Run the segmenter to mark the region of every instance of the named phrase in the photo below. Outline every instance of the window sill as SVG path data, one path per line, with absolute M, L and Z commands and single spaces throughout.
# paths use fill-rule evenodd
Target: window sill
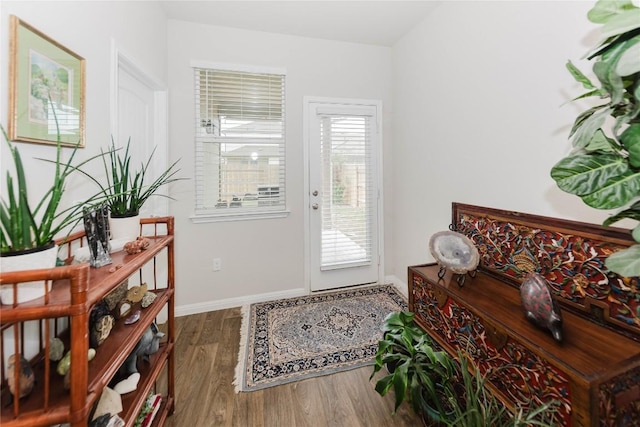
M 286 210 L 285 211 L 269 212 L 251 212 L 237 213 L 229 214 L 231 213 L 217 214 L 197 214 L 190 217 L 192 223 L 197 224 L 201 223 L 222 222 L 234 221 L 253 220 L 274 219 L 287 217 L 290 213 L 290 211 Z

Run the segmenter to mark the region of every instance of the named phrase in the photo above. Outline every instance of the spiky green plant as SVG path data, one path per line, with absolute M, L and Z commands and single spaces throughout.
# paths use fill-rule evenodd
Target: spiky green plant
M 121 149 L 116 148 L 112 138 L 110 150 L 106 151 L 101 150 L 104 169 L 106 176 L 106 185 L 100 181 L 88 172 L 78 169 L 82 173 L 90 179 L 99 187 L 103 197 L 109 207 L 112 217 L 125 217 L 137 215 L 144 204 L 151 196 L 156 195 L 171 198 L 164 195 L 155 193 L 159 187 L 185 178 L 174 177 L 179 172 L 177 168 L 178 160 L 172 164 L 150 184 L 145 184 L 145 179 L 156 148 L 154 148 L 146 163 L 142 163 L 139 170 L 134 171 L 131 162 L 131 157 L 129 152 L 130 144 L 129 138 L 123 156 L 119 155 Z
M 493 373 L 489 371 L 483 375 L 478 366 L 459 350 L 457 355 L 456 364 L 457 380 L 453 383 L 455 387 L 447 387 L 443 389 L 451 411 L 442 423 L 448 426 L 455 427 L 461 426 L 470 427 L 505 427 L 552 426 L 557 424 L 554 418 L 557 408 L 557 401 L 552 400 L 540 405 L 532 403 L 530 407 L 526 410 L 520 407 L 512 413 L 496 396 L 489 391 L 486 383 Z M 499 369 L 508 367 L 504 366 Z
M 16 176 L 11 176 L 11 171 L 7 171 L 6 181 L 7 189 L 7 197 L 2 199 L 0 206 L 0 253 L 4 254 L 42 247 L 50 243 L 66 228 L 72 229 L 82 218 L 82 210 L 86 203 L 90 203 L 92 198 L 68 208 L 60 210 L 60 205 L 68 177 L 78 166 L 71 165 L 79 147 L 74 147 L 67 162 L 62 162 L 62 147 L 59 133 L 58 132 L 55 166 L 55 172 L 52 183 L 35 205 L 30 204 L 25 172 L 23 163 L 18 149 L 12 144 L 4 128 L 0 126 L 5 141 L 10 151 Z M 78 165 L 83 165 L 96 157 L 96 155 Z
M 623 209 L 603 222 L 605 227 L 623 219 L 640 220 L 640 3 L 636 0 L 598 0 L 595 5 L 588 13 L 588 20 L 601 25 L 604 40 L 587 59 L 594 60 L 593 71 L 599 82 L 599 87 L 570 62 L 566 65 L 573 78 L 588 91 L 575 99 L 595 97 L 604 101 L 580 114 L 576 119 L 570 134 L 574 150 L 571 154 L 558 162 L 551 170 L 551 176 L 563 191 L 579 196 L 587 205 L 599 209 Z M 608 269 L 625 277 L 640 276 L 640 222 L 632 231 L 633 239 L 639 243 L 611 255 L 605 261 Z M 611 127 L 607 123 L 608 118 L 614 119 Z

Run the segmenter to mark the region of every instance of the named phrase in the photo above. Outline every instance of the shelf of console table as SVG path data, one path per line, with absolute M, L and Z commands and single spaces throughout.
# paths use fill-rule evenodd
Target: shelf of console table
M 562 402 L 559 414 L 563 425 L 581 426 L 609 425 L 602 417 L 605 411 L 602 405 L 613 405 L 617 408 L 623 408 L 640 400 L 640 343 L 563 309 L 563 341 L 557 343 L 549 332 L 534 325 L 525 317 L 518 289 L 507 285 L 499 279 L 479 271 L 474 278 L 467 276 L 463 286 L 459 286 L 453 274 L 448 271 L 441 280 L 438 275 L 439 266 L 434 264 L 409 267 L 409 309 L 416 313 L 416 321 L 451 354 L 455 355 L 459 349 L 468 352 L 484 373 L 503 366 L 490 380 L 491 389 L 509 406 L 528 405 L 531 399 L 538 403 L 554 399 Z

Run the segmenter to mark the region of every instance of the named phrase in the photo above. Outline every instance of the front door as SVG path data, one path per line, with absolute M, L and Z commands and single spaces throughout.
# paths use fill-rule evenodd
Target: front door
M 308 218 L 309 266 L 310 290 L 315 291 L 368 283 L 376 283 L 380 280 L 379 211 L 379 128 L 380 103 L 370 101 L 338 100 L 332 101 L 307 99 L 306 103 L 307 139 L 309 158 Z

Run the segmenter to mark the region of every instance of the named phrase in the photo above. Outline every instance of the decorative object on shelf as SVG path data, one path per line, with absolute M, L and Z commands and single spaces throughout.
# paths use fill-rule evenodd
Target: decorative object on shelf
M 128 281 L 124 281 L 103 298 L 108 307 L 109 311 L 113 311 L 122 300 L 126 298 L 126 294 L 128 289 Z
M 134 312 L 124 320 L 125 325 L 130 325 L 135 323 L 139 320 L 141 315 L 141 311 L 139 310 L 137 310 Z
M 120 319 L 130 314 L 130 313 L 132 309 L 132 303 L 125 298 L 118 303 L 114 311 L 114 316 L 116 319 Z
M 71 354 L 70 349 L 60 360 L 56 368 L 57 373 L 62 376 L 68 375 L 70 368 L 71 358 Z M 87 354 L 87 361 L 92 361 L 96 354 L 95 348 L 89 348 Z
M 16 397 L 21 398 L 28 396 L 32 392 L 35 381 L 35 375 L 31 366 L 27 360 L 21 355 L 16 362 L 16 355 L 12 354 L 8 359 L 7 368 L 7 379 L 9 390 L 14 398 Z M 18 384 L 16 384 L 15 373 L 18 370 Z
M 140 373 L 134 372 L 125 379 L 119 382 L 115 385 L 114 390 L 121 395 L 129 393 L 136 390 L 138 383 L 140 379 Z
M 64 389 L 66 390 L 70 390 L 71 379 L 70 376 L 71 373 L 70 369 L 70 365 L 69 368 L 64 376 Z M 95 349 L 89 347 L 87 360 L 90 361 L 95 357 L 96 353 Z
M 142 285 L 136 286 L 131 287 L 127 292 L 127 300 L 128 300 L 133 303 L 136 303 L 141 301 L 147 291 L 147 285 L 148 284 L 144 283 Z
M 146 162 L 143 162 L 139 170 L 134 171 L 131 163 L 132 159 L 130 153 L 130 138 L 128 141 L 122 156 L 117 152 L 121 149 L 117 148 L 112 137 L 111 145 L 106 152 L 101 149 L 102 156 L 108 156 L 109 160 L 103 161 L 105 175 L 108 181 L 104 184 L 94 177 L 96 171 L 88 172 L 77 169 L 95 183 L 109 206 L 111 218 L 127 218 L 134 217 L 140 214 L 140 210 L 146 201 L 152 196 L 171 197 L 156 193 L 161 186 L 184 179 L 175 177 L 178 172 L 177 161 L 172 164 L 153 181 L 149 184 L 144 183 L 149 177 L 149 170 L 155 151 L 155 147 Z M 128 229 L 121 234 L 116 226 L 112 221 L 111 228 L 111 238 L 132 240 L 140 235 L 139 217 L 135 229 Z
M 141 307 L 145 308 L 149 307 L 155 300 L 157 296 L 154 292 L 148 291 L 144 294 L 144 295 L 141 302 Z
M 126 253 L 130 255 L 139 253 L 143 250 L 147 249 L 150 244 L 149 239 L 141 236 L 137 236 L 136 240 L 125 243 L 123 248 Z
M 440 267 L 439 277 L 443 278 L 447 269 L 458 275 L 457 282 L 459 286 L 464 286 L 465 274 L 475 275 L 475 271 L 479 263 L 479 253 L 473 242 L 466 236 L 456 231 L 448 230 L 435 233 L 431 237 L 429 243 L 429 248 L 432 255 Z
M 87 208 L 83 210 L 83 218 L 85 231 L 88 244 L 90 251 L 90 265 L 93 267 L 100 267 L 113 263 L 110 256 L 108 208 L 104 204 L 91 208 Z
M 106 339 L 109 335 L 114 325 L 115 319 L 110 313 L 107 303 L 103 300 L 95 305 L 91 311 L 89 318 L 90 326 L 89 336 L 90 340 L 90 345 L 93 347 L 99 347 Z
M 562 318 L 560 309 L 552 295 L 547 281 L 540 275 L 536 272 L 527 274 L 520 288 L 520 294 L 523 307 L 527 318 L 534 323 L 539 326 L 550 330 L 553 337 L 558 342 L 562 342 Z
M 85 135 L 85 82 L 85 60 L 81 57 L 15 16 L 10 15 L 11 33 L 11 56 L 9 72 L 10 85 L 9 126 L 9 136 L 11 140 L 40 143 L 55 145 L 59 143 L 73 147 L 84 147 Z M 65 117 L 65 131 L 63 135 L 53 136 L 50 129 L 52 113 Z
M 640 92 L 638 88 L 640 84 L 640 36 L 640 4 L 636 1 L 620 1 L 598 0 L 586 16 L 592 23 L 601 24 L 601 42 L 589 53 L 588 60 L 596 59 L 592 69 L 600 84 L 599 88 L 574 65 L 569 61 L 566 66 L 573 77 L 587 92 L 574 100 L 582 100 L 588 97 L 596 97 L 596 103 L 577 117 L 571 130 L 569 137 L 574 148 L 573 152 L 555 164 L 551 170 L 551 176 L 562 191 L 579 196 L 588 206 L 601 210 L 624 209 L 602 222 L 605 227 L 624 219 L 640 221 Z M 631 234 L 636 243 L 609 255 L 605 262 L 606 268 L 624 277 L 640 277 L 640 222 L 632 229 Z
M 164 333 L 159 331 L 157 324 L 154 321 L 146 330 L 133 350 L 121 367 L 119 371 L 119 376 L 122 377 L 138 371 L 137 366 L 137 362 L 138 356 L 142 356 L 147 361 L 149 356 L 157 352 L 159 348 L 160 340 L 164 337 Z
M 93 421 L 97 418 L 106 414 L 118 414 L 123 410 L 122 401 L 121 395 L 111 388 L 105 387 L 102 392 L 94 411 L 92 419 Z
M 57 361 L 61 360 L 64 355 L 64 345 L 61 339 L 53 336 L 50 340 L 49 351 L 49 360 L 58 362 Z
M 88 427 L 108 427 L 110 422 L 111 414 L 105 414 L 93 419 L 92 420 L 89 424 Z

